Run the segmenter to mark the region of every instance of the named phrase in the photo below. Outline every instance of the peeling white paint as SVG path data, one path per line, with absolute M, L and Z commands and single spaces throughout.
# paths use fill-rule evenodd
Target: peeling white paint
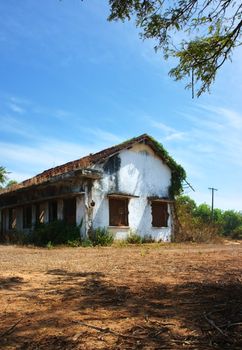
M 120 168 L 117 172 L 110 174 L 108 172 L 104 173 L 103 179 L 95 181 L 93 189 L 93 199 L 95 203 L 93 214 L 93 228 L 109 226 L 109 206 L 107 194 L 111 192 L 120 192 L 130 194 L 139 198 L 130 198 L 128 207 L 129 213 L 129 228 L 110 227 L 110 231 L 116 234 L 116 238 L 120 239 L 125 237 L 130 231 L 135 232 L 141 236 L 150 235 L 157 240 L 169 241 L 171 236 L 171 216 L 169 214 L 168 227 L 156 228 L 152 226 L 151 204 L 147 198 L 151 196 L 164 197 L 168 197 L 168 191 L 171 179 L 171 172 L 167 165 L 158 157 L 154 153 L 152 149 L 144 144 L 136 145 L 128 150 L 124 150 L 119 153 L 120 163 Z

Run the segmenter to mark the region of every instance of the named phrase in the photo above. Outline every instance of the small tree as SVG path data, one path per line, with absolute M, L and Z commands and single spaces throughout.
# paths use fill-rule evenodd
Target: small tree
M 226 236 L 230 236 L 234 230 L 238 227 L 242 226 L 242 214 L 241 212 L 237 212 L 233 210 L 228 210 L 224 212 L 222 217 L 223 233 Z
M 205 203 L 201 204 L 196 208 L 194 215 L 199 218 L 205 223 L 208 223 L 211 219 L 211 209 L 209 205 Z
M 8 171 L 4 168 L 6 167 L 0 166 L 0 188 L 2 188 L 4 184 L 7 180 L 7 178 L 8 180 L 7 175 L 9 172 L 6 172 Z
M 204 242 L 209 242 L 215 239 L 218 233 L 219 228 L 217 225 L 213 225 L 210 220 L 211 214 L 210 207 L 206 204 L 202 204 L 197 207 L 195 202 L 188 196 L 179 196 L 176 201 L 176 209 L 180 228 L 177 233 L 175 237 L 175 241 L 181 242 L 181 241 Z
M 16 180 L 9 180 L 8 182 L 8 176 L 7 176 L 10 172 L 7 171 L 5 167 L 1 166 L 0 167 L 0 189 L 4 188 L 8 188 L 18 183 Z
M 177 205 L 182 206 L 184 207 L 185 211 L 191 214 L 193 214 L 197 207 L 195 201 L 188 196 L 186 195 L 180 195 L 182 196 L 178 196 L 176 200 Z

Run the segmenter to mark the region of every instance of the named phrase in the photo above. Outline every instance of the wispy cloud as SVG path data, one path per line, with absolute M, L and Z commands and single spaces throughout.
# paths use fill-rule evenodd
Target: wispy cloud
M 200 110 L 203 110 L 209 112 L 209 115 L 204 118 L 208 119 L 207 122 L 210 120 L 211 124 L 213 122 L 218 123 L 215 125 L 224 125 L 225 123 L 229 126 L 233 128 L 242 128 L 242 114 L 232 109 L 227 108 L 219 106 L 207 105 L 201 104 L 196 105 L 202 109 Z
M 191 114 L 186 113 L 182 115 L 190 121 L 190 128 L 189 132 L 190 138 L 189 143 L 193 148 L 194 151 L 201 152 L 206 149 L 211 153 L 210 158 L 213 157 L 218 160 L 222 157 L 226 159 L 229 163 L 233 163 L 239 166 L 242 166 L 242 160 L 240 156 L 242 149 L 242 140 L 241 136 L 242 122 L 242 114 L 238 113 L 237 111 L 219 106 L 220 107 L 209 105 L 199 105 L 199 108 L 193 110 Z
M 25 123 L 21 122 L 16 118 L 8 114 L 9 115 L 0 115 L 0 121 L 1 119 L 0 127 L 0 131 L 10 134 L 17 135 L 21 136 L 27 139 L 32 139 L 36 137 L 33 129 L 32 126 L 24 124 Z
M 3 107 L 8 111 L 8 115 L 12 113 L 12 115 L 18 117 L 19 114 L 27 114 L 33 116 L 35 115 L 39 117 L 41 115 L 49 116 L 51 118 L 55 118 L 61 120 L 70 120 L 71 117 L 73 121 L 78 117 L 71 111 L 61 107 L 62 106 L 55 107 L 45 106 L 35 102 L 35 101 L 16 96 L 3 95 L 1 97 L 3 101 L 0 110 L 0 114 Z M 77 118 L 80 119 L 80 117 Z
M 29 176 L 33 176 L 37 173 L 49 168 L 62 164 L 71 160 L 78 159 L 91 152 L 95 152 L 97 149 L 89 145 L 87 146 L 74 143 L 64 142 L 54 139 L 48 139 L 48 142 L 43 141 L 33 145 L 29 146 L 11 143 L 9 142 L 0 142 L 0 158 L 6 160 L 3 165 L 12 173 L 11 177 L 17 176 L 17 180 L 25 178 L 25 173 Z
M 94 136 L 98 139 L 107 143 L 119 143 L 123 141 L 125 139 L 123 138 L 122 138 L 116 134 L 110 132 L 99 128 L 84 128 L 87 133 Z
M 21 114 L 23 114 L 25 111 L 23 108 L 18 105 L 14 103 L 9 103 L 9 108 L 14 112 Z
M 32 114 L 35 114 L 39 116 L 43 115 L 47 115 L 51 118 L 54 118 L 63 121 L 69 121 L 70 119 L 70 117 L 73 121 L 76 119 L 76 115 L 72 112 L 62 108 L 52 108 L 44 106 L 39 106 L 41 105 L 34 104 L 31 110 Z
M 44 170 L 84 156 L 90 153 L 93 153 L 101 149 L 122 141 L 121 137 L 111 132 L 97 127 L 91 128 L 79 127 L 80 123 L 74 118 L 73 113 L 61 108 L 53 108 L 38 106 L 33 103 L 28 103 L 28 114 L 32 113 L 33 119 L 27 123 L 24 117 L 19 117 L 19 111 L 13 109 L 12 114 L 0 114 L 1 123 L 0 124 L 0 130 L 9 136 L 9 141 L 0 141 L 0 156 L 2 165 L 6 167 L 11 173 L 11 177 L 21 182 L 25 177 L 30 177 Z M 47 133 L 40 132 L 34 121 L 37 116 L 43 113 L 50 114 L 50 118 L 57 118 L 62 120 L 64 125 L 69 128 L 71 118 L 73 126 L 78 130 L 80 129 L 80 142 L 72 141 L 65 139 L 65 133 L 61 140 Z M 19 104 L 21 102 L 16 98 Z M 9 99 L 7 101 L 9 107 Z
M 168 141 L 179 140 L 184 140 L 186 137 L 186 133 L 182 131 L 180 131 L 165 124 L 161 122 L 158 122 L 153 119 L 149 117 L 147 117 L 149 124 L 150 122 L 151 127 L 161 130 L 164 134 L 164 140 Z

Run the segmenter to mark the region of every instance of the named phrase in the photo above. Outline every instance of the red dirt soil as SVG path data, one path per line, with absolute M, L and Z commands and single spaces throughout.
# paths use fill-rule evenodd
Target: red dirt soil
M 0 348 L 29 350 L 38 349 L 151 349 L 229 349 L 242 350 L 242 244 L 227 243 L 227 244 L 202 245 L 154 244 L 138 246 L 99 248 L 57 248 L 53 249 L 25 248 L 10 246 L 0 246 Z

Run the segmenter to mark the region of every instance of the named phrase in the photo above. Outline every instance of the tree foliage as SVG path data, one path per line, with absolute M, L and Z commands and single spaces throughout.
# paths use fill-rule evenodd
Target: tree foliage
M 118 20 L 124 21 L 134 18 L 137 26 L 143 39 L 151 39 L 155 40 L 155 50 L 162 50 L 165 58 L 172 57 L 177 58 L 179 62 L 177 66 L 170 70 L 169 74 L 176 80 L 189 79 L 186 88 L 192 88 L 193 92 L 196 85 L 196 93 L 199 97 L 203 92 L 208 91 L 216 76 L 217 71 L 224 64 L 226 60 L 231 59 L 233 50 L 241 44 L 242 29 L 242 5 L 241 1 L 233 0 L 128 0 L 109 0 L 110 10 L 109 21 Z M 175 41 L 179 38 L 178 45 Z
M 14 185 L 18 184 L 19 183 L 15 180 L 9 180 L 6 185 L 6 188 L 9 188 L 13 186 Z
M 6 169 L 2 166 L 0 166 L 0 189 L 1 187 L 7 180 L 7 175 L 8 173 Z
M 196 203 L 188 196 L 179 196 L 176 200 L 176 211 L 178 219 L 179 227 L 175 235 L 174 240 L 178 242 L 186 241 L 199 242 L 210 242 L 216 239 L 218 234 L 218 227 L 209 221 L 211 220 L 204 221 L 204 213 L 207 213 L 207 209 L 206 205 L 201 208 L 197 207 Z M 210 215 L 210 207 L 209 209 L 209 217 Z M 202 216 L 198 215 L 202 212 Z
M 226 236 L 230 236 L 231 234 L 231 232 L 233 236 L 233 232 L 238 228 L 242 226 L 242 213 L 233 211 L 234 210 L 228 210 L 223 213 L 223 234 Z
M 182 195 L 177 198 L 176 202 L 178 218 L 183 231 L 182 236 L 186 240 L 208 240 L 209 237 L 213 237 L 214 233 L 224 236 L 233 238 L 242 239 L 242 212 L 231 210 L 222 211 L 221 209 L 215 208 L 213 214 L 213 220 L 211 220 L 211 209 L 209 205 L 205 203 L 198 205 L 188 196 Z
M 8 182 L 8 176 L 9 172 L 7 171 L 5 167 L 1 166 L 0 167 L 0 189 L 5 187 L 7 188 L 12 186 L 13 185 L 17 184 L 17 181 L 15 180 L 9 180 Z

